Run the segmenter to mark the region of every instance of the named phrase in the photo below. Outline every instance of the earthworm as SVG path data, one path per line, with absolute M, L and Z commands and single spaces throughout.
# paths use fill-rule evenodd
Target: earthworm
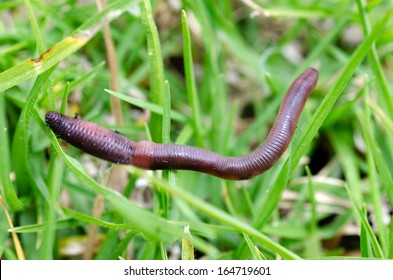
M 293 136 L 301 113 L 308 97 L 315 87 L 318 79 L 318 71 L 310 67 L 293 82 L 282 102 L 277 116 L 265 142 L 248 155 L 241 157 L 227 157 L 205 149 L 185 145 L 169 144 L 159 144 L 148 141 L 133 142 L 118 132 L 111 131 L 94 123 L 88 122 L 78 118 L 69 117 L 53 111 L 47 113 L 45 119 L 47 124 L 57 136 L 86 152 L 102 159 L 118 164 L 130 164 L 141 168 L 153 170 L 175 169 L 192 170 L 210 174 L 224 179 L 239 180 L 249 179 L 266 171 L 274 165 L 287 148 Z

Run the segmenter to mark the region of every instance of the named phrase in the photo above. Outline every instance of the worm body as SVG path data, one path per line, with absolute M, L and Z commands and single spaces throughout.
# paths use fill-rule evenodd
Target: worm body
M 111 131 L 93 123 L 76 118 L 68 117 L 53 111 L 47 113 L 45 120 L 47 124 L 58 137 L 88 153 L 108 161 L 119 164 L 130 164 L 141 168 L 154 170 L 171 169 L 193 170 L 213 175 L 224 179 L 241 180 L 248 179 L 260 174 L 272 167 L 286 150 L 293 136 L 301 113 L 308 97 L 316 85 L 318 78 L 318 71 L 310 67 L 294 81 L 288 91 L 280 107 L 278 114 L 271 130 L 265 142 L 248 155 L 241 157 L 226 157 L 211 151 L 185 145 L 165 144 L 158 144 L 148 141 L 134 142 L 116 132 Z

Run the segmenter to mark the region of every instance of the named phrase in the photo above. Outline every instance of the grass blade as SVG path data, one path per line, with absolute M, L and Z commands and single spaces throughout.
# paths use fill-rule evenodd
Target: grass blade
M 187 14 L 183 9 L 181 18 L 182 24 L 182 28 L 184 44 L 183 49 L 184 65 L 186 84 L 187 91 L 189 103 L 192 109 L 192 121 L 198 145 L 201 147 L 204 147 L 203 138 L 202 139 L 203 131 L 203 127 L 201 118 L 199 98 L 198 97 L 195 80 L 192 56 L 191 39 L 189 28 L 187 20 Z
M 150 0 L 142 0 L 140 5 L 142 13 L 141 16 L 147 40 L 150 71 L 150 98 L 151 102 L 160 106 L 163 106 L 164 94 L 164 82 L 165 78 L 164 73 L 162 53 L 158 32 L 154 20 Z M 152 133 L 152 139 L 156 142 L 162 142 L 162 118 L 156 114 L 152 114 L 150 122 L 150 129 Z
M 112 95 L 117 97 L 122 100 L 126 102 L 142 109 L 148 110 L 156 114 L 163 115 L 163 107 L 159 105 L 148 102 L 129 96 L 116 92 L 106 89 L 105 91 Z M 171 119 L 172 119 L 179 122 L 184 123 L 188 121 L 188 118 L 184 115 L 176 111 L 172 110 L 171 111 L 171 116 L 170 114 Z

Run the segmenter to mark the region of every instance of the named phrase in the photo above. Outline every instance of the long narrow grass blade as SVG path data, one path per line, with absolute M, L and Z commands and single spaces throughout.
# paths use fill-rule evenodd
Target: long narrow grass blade
M 19 260 L 25 260 L 25 257 L 24 252 L 16 232 L 11 232 L 16 252 Z M 2 209 L 4 212 L 8 222 L 10 229 L 13 229 L 13 224 L 10 216 L 8 212 L 2 196 L 0 196 L 0 204 L 3 209 Z
M 123 93 L 116 92 L 106 89 L 105 91 L 112 95 L 117 97 L 122 100 L 126 102 L 142 109 L 148 110 L 156 114 L 163 115 L 163 107 L 152 103 L 151 102 L 147 102 L 133 97 L 122 94 Z M 188 121 L 188 118 L 184 115 L 175 110 L 171 110 L 171 116 L 170 114 L 171 119 L 180 122 L 184 123 Z
M 150 0 L 142 0 L 140 5 L 142 13 L 141 12 L 142 21 L 146 35 L 147 41 L 150 72 L 150 98 L 151 102 L 160 106 L 163 106 L 164 94 L 164 82 L 165 78 L 164 73 L 163 60 L 160 42 L 157 28 L 154 21 Z M 156 114 L 152 114 L 150 122 L 150 129 L 152 133 L 152 139 L 157 142 L 161 142 L 162 132 L 162 118 Z
M 197 92 L 194 73 L 192 54 L 191 42 L 191 38 L 187 20 L 187 14 L 183 9 L 182 14 L 182 27 L 184 44 L 183 49 L 184 66 L 185 72 L 186 86 L 188 98 L 192 111 L 193 116 L 192 121 L 198 145 L 201 147 L 204 147 L 202 135 L 203 133 L 203 128 L 200 110 L 200 104 Z

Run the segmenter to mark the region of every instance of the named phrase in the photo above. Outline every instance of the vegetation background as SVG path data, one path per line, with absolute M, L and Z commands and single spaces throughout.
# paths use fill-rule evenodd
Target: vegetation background
M 85 1 L 68 0 L 54 1 L 2 1 L 0 7 L 0 186 L 2 209 L 0 213 L 0 254 L 2 259 L 252 259 L 393 258 L 393 226 L 391 221 L 393 200 L 393 104 L 392 100 L 393 48 L 392 1 L 370 0 L 331 0 L 327 1 L 299 0 L 151 1 L 147 0 Z M 246 155 L 265 139 L 286 90 L 296 76 L 312 65 L 320 71 L 318 86 L 307 103 L 293 141 L 285 155 L 271 170 L 251 180 L 234 182 L 190 171 L 150 172 L 127 166 L 114 166 L 85 154 L 56 138 L 44 123 L 44 114 L 52 109 L 71 115 L 78 113 L 82 118 L 118 131 L 136 141 L 150 138 L 156 142 L 188 144 L 213 150 L 226 155 Z

